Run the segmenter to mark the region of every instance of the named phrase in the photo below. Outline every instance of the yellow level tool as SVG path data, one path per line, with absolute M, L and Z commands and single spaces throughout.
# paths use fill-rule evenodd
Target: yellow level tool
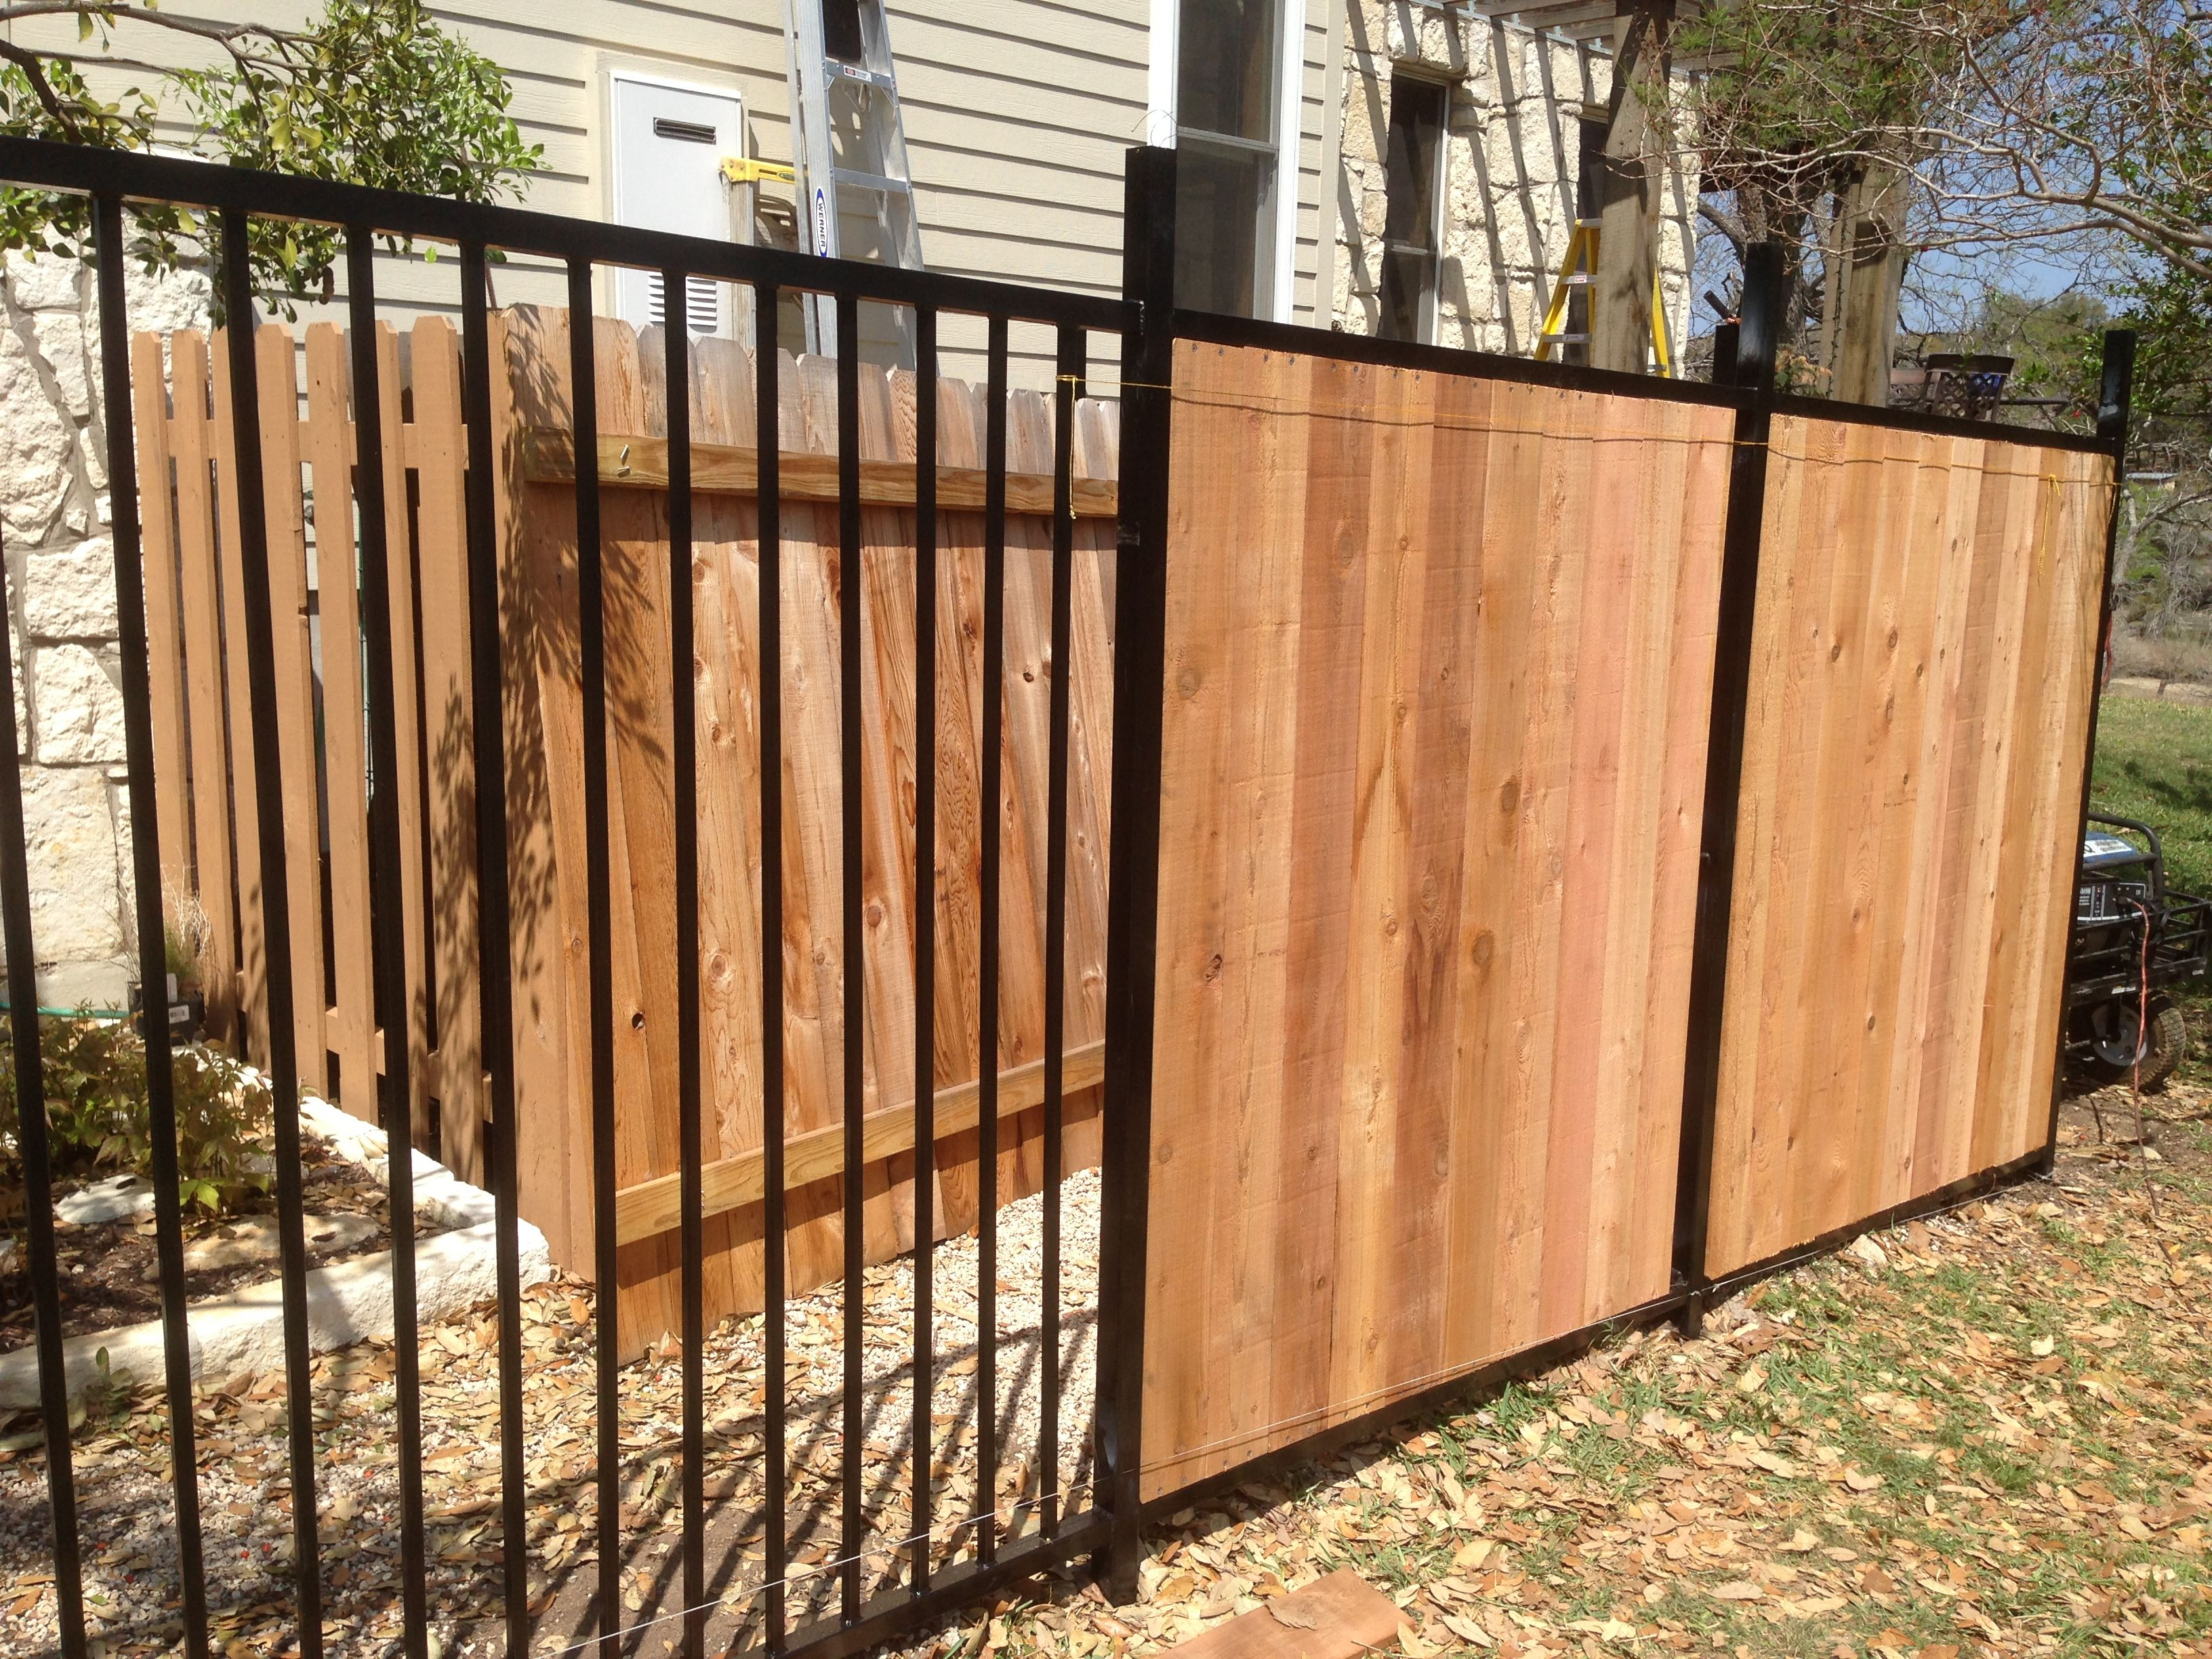
M 720 174 L 727 184 L 737 185 L 773 180 L 787 184 L 795 184 L 796 172 L 793 166 L 742 157 L 723 157 L 720 162 Z
M 1590 343 L 1588 332 L 1569 333 L 1564 327 L 1571 289 L 1590 286 L 1597 273 L 1601 230 L 1599 220 L 1577 220 L 1555 283 L 1534 354 L 1538 361 L 1550 361 L 1554 346 Z M 1662 377 L 1672 378 L 1666 320 L 1659 271 L 1655 263 L 1650 313 L 1656 372 Z

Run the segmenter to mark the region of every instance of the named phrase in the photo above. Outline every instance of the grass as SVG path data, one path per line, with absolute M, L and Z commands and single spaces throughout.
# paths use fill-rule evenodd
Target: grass
M 1154 1529 L 1143 1607 L 1107 1611 L 1091 1601 L 1025 1602 L 937 1645 L 942 1655 L 1133 1656 L 1157 1652 L 1319 1572 L 1348 1565 L 1400 1603 L 1410 1655 L 1517 1654 L 1529 1659 L 1680 1652 L 1747 1659 L 2089 1659 L 2124 1652 L 2212 1652 L 2211 1413 L 2212 1340 L 2192 1316 L 2212 1276 L 2211 1212 L 2170 1187 L 2161 1227 L 2127 1163 L 2085 1149 L 2062 1162 L 2060 1188 L 2018 1188 L 1953 1218 L 1881 1235 L 1885 1258 L 1830 1257 L 1769 1282 L 1716 1335 L 1686 1346 L 1664 1334 L 1633 1338 L 1459 1411 L 1439 1413 L 1277 1484 L 1258 1483 Z
M 2172 886 L 2196 894 L 2212 894 L 2212 708 L 2113 696 L 2102 702 L 2091 808 L 2149 823 L 2160 835 Z

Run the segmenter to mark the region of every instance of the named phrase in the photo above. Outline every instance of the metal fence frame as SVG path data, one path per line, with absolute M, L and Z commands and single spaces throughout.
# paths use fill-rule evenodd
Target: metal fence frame
M 917 639 L 936 636 L 936 335 L 943 312 L 988 319 L 984 799 L 1000 778 L 1007 332 L 1011 320 L 1051 326 L 1057 368 L 1051 621 L 1054 662 L 1066 661 L 1071 558 L 1070 453 L 1087 331 L 1120 333 L 1122 403 L 1093 1503 L 1066 1512 L 1056 1492 L 1033 1499 L 1034 1535 L 1000 1540 L 991 1510 L 996 1068 L 980 1078 L 979 1511 L 977 1560 L 935 1572 L 922 1550 L 902 1588 L 863 1601 L 860 1461 L 848 1458 L 842 1483 L 840 1606 L 834 1619 L 788 1628 L 784 1413 L 766 1411 L 768 1651 L 837 1659 L 912 1630 L 994 1588 L 1094 1554 L 1094 1569 L 1117 1600 L 1133 1597 L 1147 1508 L 1139 1497 L 1172 354 L 1180 337 L 1732 408 L 1736 411 L 1698 895 L 1673 1291 L 1610 1322 L 1677 1317 L 1694 1328 L 1716 1286 L 1701 1275 L 1766 438 L 1776 411 L 1978 437 L 2022 430 L 1778 396 L 1773 380 L 1780 261 L 1754 251 L 1733 379 L 1694 384 L 1182 312 L 1174 307 L 1176 155 L 1135 149 L 1126 174 L 1123 295 L 1118 301 L 197 163 L 0 138 L 0 180 L 92 198 L 115 548 L 140 975 L 158 985 L 167 972 L 125 283 L 125 203 L 161 200 L 213 215 L 226 312 L 252 316 L 247 221 L 254 216 L 314 221 L 343 232 L 354 386 L 371 763 L 378 775 L 397 772 L 384 450 L 376 345 L 374 240 L 380 233 L 459 244 L 485 1066 L 492 1079 L 493 1185 L 496 1202 L 502 1528 L 525 1536 L 514 1075 L 487 265 L 494 248 L 565 264 L 572 314 L 587 317 L 600 264 L 658 270 L 673 293 L 694 276 L 748 286 L 764 319 L 785 289 L 828 296 L 838 310 L 840 544 L 849 569 L 861 556 L 857 307 L 864 301 L 912 307 L 919 345 L 915 603 Z M 301 1659 L 322 1652 L 297 1112 L 270 579 L 251 329 L 228 331 L 266 920 L 295 1578 Z M 669 529 L 674 708 L 684 1327 L 682 1473 L 684 1650 L 703 1650 L 703 1382 L 696 718 L 692 632 L 690 405 L 668 398 Z M 615 1283 L 605 643 L 600 548 L 600 483 L 595 468 L 576 468 L 598 1280 Z M 148 1022 L 157 1239 L 185 1653 L 210 1651 L 195 1467 L 170 1049 L 166 1026 Z M 428 1654 L 407 1039 L 404 1021 L 387 1019 L 383 1056 L 391 1098 L 401 1103 L 390 1143 L 404 1651 Z M 44 1114 L 27 1111 L 21 1130 L 64 1659 L 86 1653 Z M 760 684 L 765 1285 L 769 1309 L 784 1304 L 781 702 L 779 676 Z M 1066 676 L 1051 685 L 1045 1061 L 1046 1170 L 1059 1163 L 1063 1034 L 1067 720 Z M 0 922 L 12 1003 L 36 1006 L 27 855 L 12 708 L 0 707 Z M 618 1651 L 621 1507 L 613 1296 L 599 1298 L 599 1653 Z M 773 350 L 757 352 L 761 661 L 780 661 L 779 385 Z M 843 930 L 848 963 L 860 959 L 860 606 L 842 607 Z M 1259 1462 L 1308 1455 L 1556 1355 L 1595 1334 L 1594 1327 L 1366 1414 Z M 917 932 L 916 1237 L 931 1237 L 933 934 Z M 936 718 L 933 652 L 917 655 L 917 908 L 931 908 Z M 2112 453 L 2118 467 L 2125 431 L 2132 336 L 2108 336 L 2103 404 L 2094 438 L 2035 432 L 2037 442 Z M 2049 1147 L 1731 1278 L 1730 1285 L 2036 1168 L 2049 1169 Z M 993 1054 L 999 908 L 996 813 L 984 813 L 983 1054 Z M 862 975 L 846 975 L 846 1168 L 861 1165 Z M 571 328 L 576 454 L 596 453 L 595 363 L 590 328 Z M 388 790 L 371 804 L 371 858 L 380 890 L 395 892 L 401 863 L 398 806 Z M 527 1551 L 503 1552 L 503 1620 L 511 1652 L 528 1650 Z M 373 921 L 381 1005 L 404 1000 L 396 907 Z M 860 1301 L 846 1298 L 846 1444 L 860 1441 Z M 932 1352 L 929 1250 L 915 1252 L 915 1367 L 925 1378 Z M 14 1023 L 18 1099 L 39 1098 L 35 1019 Z M 770 1401 L 781 1401 L 786 1373 L 782 1320 L 767 1321 Z M 860 1182 L 845 1192 L 847 1284 L 857 1283 Z M 682 328 L 665 331 L 668 386 L 687 385 L 690 343 Z M 1044 1250 L 1048 1276 L 1059 1270 L 1059 1194 L 1046 1183 Z M 929 1389 L 914 1389 L 914 1445 L 927 1458 Z M 1048 1364 L 1042 1433 L 1051 1470 L 1057 1369 Z M 1057 1297 L 1042 1297 L 1049 1352 Z M 926 1462 L 915 1501 L 927 1526 Z

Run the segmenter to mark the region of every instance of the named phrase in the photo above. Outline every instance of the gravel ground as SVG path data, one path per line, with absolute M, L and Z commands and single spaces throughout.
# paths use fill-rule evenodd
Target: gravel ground
M 557 1279 L 524 1294 L 525 1450 L 535 1653 L 555 1654 L 596 1632 L 594 1364 L 590 1287 Z M 496 1324 L 489 1309 L 422 1333 L 426 1498 L 433 1623 L 444 1655 L 500 1652 Z M 295 1649 L 284 1379 L 276 1374 L 232 1377 L 199 1396 L 194 1413 L 208 1594 L 219 1650 L 262 1656 Z M 397 1652 L 399 1631 L 393 1349 L 368 1342 L 313 1362 L 325 1648 L 333 1654 Z M 181 1634 L 166 1408 L 158 1393 L 124 1393 L 94 1406 L 76 1441 L 76 1465 L 87 1601 L 98 1654 L 162 1652 Z M 759 1626 L 764 1321 L 726 1320 L 706 1343 L 708 1638 L 719 1646 Z M 791 1615 L 797 1623 L 834 1608 L 842 1456 L 842 1286 L 832 1284 L 788 1305 Z M 633 1651 L 658 1655 L 680 1608 L 680 1364 L 672 1341 L 623 1371 L 624 1626 L 640 1632 Z M 865 1274 L 863 1595 L 890 1583 L 912 1547 L 912 1261 L 904 1257 Z M 973 1554 L 977 1502 L 976 1238 L 971 1234 L 936 1246 L 931 1556 L 941 1565 Z M 1006 1529 L 1032 1530 L 1040 1483 L 1042 1194 L 1000 1211 L 998 1273 L 1000 1478 L 993 1507 Z M 0 1655 L 47 1653 L 57 1643 L 45 1462 L 32 1419 L 0 1425 Z M 1063 1184 L 1059 1487 L 1081 1505 L 1092 1399 L 1098 1176 L 1085 1170 Z

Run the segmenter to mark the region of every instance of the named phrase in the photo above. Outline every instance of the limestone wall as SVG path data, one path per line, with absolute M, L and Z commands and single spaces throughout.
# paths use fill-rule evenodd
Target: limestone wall
M 113 564 L 95 301 L 91 270 L 73 260 L 9 255 L 0 273 L 0 543 L 5 548 L 9 631 L 41 1002 L 50 1006 L 120 1008 L 133 970 L 136 947 Z M 135 329 L 206 325 L 210 284 L 198 272 L 152 279 L 134 269 L 127 280 L 130 320 Z
M 1378 325 L 1391 76 L 1395 65 L 1415 65 L 1451 82 L 1445 150 L 1445 208 L 1436 341 L 1444 345 L 1528 356 L 1574 226 L 1581 106 L 1606 100 L 1611 88 L 1611 57 L 1602 50 L 1516 27 L 1443 13 L 1403 0 L 1346 0 L 1344 103 L 1334 249 L 1333 325 L 1349 332 L 1372 333 Z M 1668 178 L 1661 237 L 1662 289 L 1675 356 L 1687 337 L 1697 176 L 1677 168 Z

